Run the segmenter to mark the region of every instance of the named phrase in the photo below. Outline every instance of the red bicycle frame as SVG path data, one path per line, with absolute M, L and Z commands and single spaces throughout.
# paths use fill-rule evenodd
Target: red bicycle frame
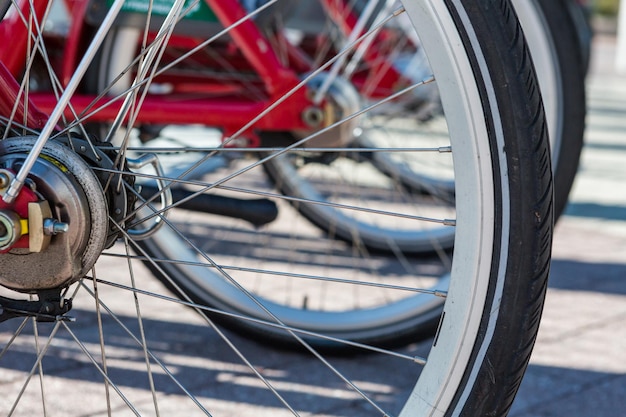
M 229 31 L 231 45 L 235 45 L 246 68 L 250 68 L 259 78 L 263 96 L 252 99 L 243 90 L 229 94 L 218 90 L 225 88 L 221 83 L 203 85 L 199 79 L 192 87 L 193 91 L 220 92 L 203 97 L 187 97 L 183 94 L 147 95 L 143 103 L 137 121 L 141 123 L 202 124 L 220 128 L 226 137 L 236 132 L 280 99 L 301 80 L 301 74 L 308 70 L 306 57 L 295 47 L 290 45 L 287 62 L 278 56 L 270 41 L 264 36 L 253 20 L 247 19 Z M 28 127 L 39 129 L 58 102 L 53 92 L 31 92 L 26 103 L 17 80 L 26 60 L 29 31 L 17 12 L 0 22 L 0 35 L 10 33 L 13 41 L 12 48 L 0 48 L 0 87 L 4 93 L 0 95 L 0 116 L 14 114 L 16 120 L 23 120 Z M 305 131 L 311 129 L 302 116 L 306 108 L 319 107 L 323 115 L 326 103 L 314 104 L 305 87 L 292 93 L 290 97 L 256 123 L 247 136 L 252 138 L 252 147 L 258 144 L 255 135 L 249 135 L 254 131 Z M 66 0 L 71 22 L 68 38 L 64 44 L 58 77 L 65 85 L 71 76 L 84 46 L 80 40 L 86 36 L 85 18 L 89 1 L 85 0 Z M 103 106 L 110 98 L 97 99 L 94 94 L 76 94 L 71 101 L 71 106 L 76 114 L 82 114 L 92 108 L 100 109 L 87 117 L 89 121 L 111 121 L 116 117 L 121 104 L 120 100 L 112 105 Z M 218 18 L 224 28 L 246 17 L 247 12 L 237 0 L 204 0 Z M 364 57 L 375 71 L 377 89 L 393 89 L 401 78 L 390 65 L 379 58 L 375 49 Z M 343 20 L 342 29 L 347 32 L 354 30 L 356 19 L 346 7 L 345 0 L 319 0 L 335 19 Z M 33 0 L 35 14 L 39 23 L 42 19 L 48 0 Z M 372 74 L 371 68 L 368 74 L 355 74 L 355 84 L 365 85 Z M 30 18 L 32 12 L 28 1 L 24 0 L 20 4 L 22 15 Z M 173 43 L 186 43 L 195 46 L 199 41 L 183 37 L 174 37 Z M 69 108 L 65 115 L 72 117 Z M 25 107 L 29 117 L 24 118 Z M 20 103 L 16 109 L 14 103 Z

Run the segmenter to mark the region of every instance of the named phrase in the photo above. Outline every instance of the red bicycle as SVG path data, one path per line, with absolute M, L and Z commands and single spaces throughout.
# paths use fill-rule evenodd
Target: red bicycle
M 2 2 L 0 30 L 11 34 L 15 48 L 0 47 L 0 112 L 3 139 L 0 143 L 0 243 L 2 320 L 17 325 L 1 335 L 5 352 L 32 341 L 37 353 L 23 387 L 36 375 L 47 386 L 42 362 L 63 353 L 49 348 L 57 337 L 71 338 L 105 382 L 134 413 L 140 414 L 113 371 L 106 320 L 118 322 L 116 329 L 136 345 L 157 411 L 167 400 L 153 383 L 153 367 L 179 388 L 184 387 L 151 337 L 145 318 L 161 313 L 172 319 L 190 306 L 202 314 L 206 322 L 280 403 L 296 414 L 299 407 L 274 388 L 276 379 L 261 372 L 215 323 L 236 326 L 258 340 L 299 345 L 314 355 L 311 365 L 326 368 L 377 413 L 393 414 L 334 366 L 319 352 L 329 345 L 363 349 L 401 359 L 398 367 L 416 366 L 411 397 L 400 399 L 404 415 L 432 415 L 440 412 L 485 414 L 511 406 L 503 397 L 517 388 L 535 337 L 548 270 L 552 217 L 550 158 L 540 97 L 524 41 L 510 4 L 460 1 L 310 1 L 293 10 L 292 3 L 272 0 L 250 5 L 235 1 L 207 0 L 198 12 L 204 20 L 176 24 L 198 6 L 177 1 L 161 16 L 159 3 L 139 4 L 148 14 L 123 8 L 123 3 L 63 2 L 71 17 L 67 38 L 51 32 L 49 2 Z M 440 326 L 426 359 L 380 347 L 417 340 L 416 329 L 436 319 Z M 74 304 L 93 310 L 100 331 L 96 348 L 81 341 L 67 315 Z M 271 210 L 266 219 L 242 219 L 227 207 L 228 218 L 216 216 L 218 200 L 248 214 L 253 203 Z M 454 199 L 437 186 L 419 188 L 406 182 L 413 177 L 441 179 L 443 174 L 454 176 Z M 136 277 L 145 264 L 176 296 Z M 409 257 L 403 238 L 412 250 L 421 241 L 439 254 L 433 257 Z M 208 413 L 212 407 L 185 389 L 190 405 Z M 7 411 L 19 410 L 24 390 L 18 389 Z M 301 210 L 325 229 L 313 227 L 293 209 Z M 119 318 L 134 314 L 134 331 Z M 445 239 L 454 240 L 454 253 L 446 252 Z M 109 414 L 116 402 L 106 395 Z

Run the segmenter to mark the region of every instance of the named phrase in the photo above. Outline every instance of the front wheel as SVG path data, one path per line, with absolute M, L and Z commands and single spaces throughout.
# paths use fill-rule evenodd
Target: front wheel
M 552 225 L 552 191 L 549 155 L 543 110 L 529 56 L 509 1 L 406 1 L 403 8 L 390 10 L 384 18 L 409 17 L 429 61 L 445 114 L 449 141 L 446 153 L 453 165 L 456 190 L 452 215 L 419 215 L 409 199 L 392 205 L 385 197 L 334 205 L 388 222 L 389 216 L 416 225 L 428 220 L 455 229 L 454 251 L 432 259 L 372 253 L 359 244 L 327 238 L 292 210 L 290 202 L 263 179 L 263 164 L 284 154 L 307 155 L 307 147 L 267 149 L 264 159 L 238 158 L 232 166 L 191 178 L 167 169 L 166 159 L 195 155 L 198 162 L 207 162 L 225 149 L 204 142 L 151 148 L 151 157 L 146 156 L 147 147 L 134 139 L 135 126 L 125 124 L 127 134 L 114 143 L 103 143 L 81 135 L 80 128 L 51 140 L 65 152 L 44 150 L 32 172 L 29 198 L 46 200 L 71 232 L 77 221 L 60 209 L 69 206 L 95 222 L 102 234 L 98 241 L 99 259 L 90 257 L 88 270 L 57 278 L 55 288 L 47 288 L 29 260 L 45 260 L 56 265 L 66 260 L 44 249 L 38 254 L 25 254 L 23 248 L 9 248 L 0 258 L 13 266 L 0 273 L 2 286 L 42 296 L 41 307 L 10 327 L 3 327 L 1 365 L 19 373 L 26 362 L 25 383 L 3 391 L 2 414 L 21 406 L 29 416 L 38 413 L 21 397 L 33 376 L 38 377 L 44 404 L 58 383 L 46 374 L 66 371 L 63 360 L 79 357 L 73 364 L 103 386 L 92 414 L 128 409 L 136 415 L 174 409 L 177 413 L 217 415 L 228 397 L 227 414 L 249 414 L 250 401 L 260 410 L 269 406 L 296 415 L 312 410 L 324 413 L 344 410 L 333 399 L 348 386 L 350 406 L 358 402 L 359 414 L 418 416 L 506 414 L 524 373 L 537 332 L 549 268 Z M 281 208 L 280 218 L 258 230 L 236 219 L 224 219 L 199 211 L 184 211 L 180 200 L 169 206 L 159 193 L 150 198 L 138 191 L 146 178 L 186 189 L 190 198 L 214 192 L 271 197 Z M 393 382 L 398 372 L 409 370 L 411 382 L 390 391 L 365 382 L 367 361 L 357 357 L 359 368 L 352 374 L 320 347 L 343 346 L 377 353 L 384 366 L 373 370 Z M 24 140 L 19 118 L 5 130 L 11 138 L 0 149 L 0 164 L 7 174 L 20 168 L 30 151 L 13 143 Z M 430 316 L 438 325 L 435 338 L 422 345 L 424 352 L 382 349 L 378 346 L 418 341 L 415 321 L 442 307 L 444 313 Z M 382 192 L 398 187 L 397 178 L 381 178 L 366 169 L 359 181 Z M 302 347 L 299 367 L 266 347 L 288 344 Z M 129 387 L 129 374 L 142 376 L 149 397 L 135 396 L 136 386 Z M 252 346 L 222 329 L 224 322 L 256 341 Z M 56 197 L 54 178 L 64 178 L 69 198 Z M 70 242 L 72 235 L 59 231 L 50 248 Z M 171 291 L 141 273 L 146 264 Z M 94 228 L 88 220 L 79 223 L 87 242 Z M 231 74 L 233 69 L 210 68 L 209 76 Z M 393 149 L 400 154 L 424 151 L 420 146 Z M 14 361 L 5 352 L 20 355 L 27 345 L 34 350 Z M 201 381 L 187 376 L 194 367 L 201 367 Z M 107 209 L 90 215 L 91 200 Z M 271 46 L 278 47 L 295 38 L 292 32 Z M 3 218 L 17 227 L 17 217 L 12 212 Z M 76 402 L 91 404 L 84 389 Z M 74 166 L 93 170 L 88 180 Z M 198 341 L 199 334 L 210 334 L 212 342 Z M 190 131 L 179 127 L 178 133 L 190 140 Z M 3 308 L 18 295 L 2 298 Z M 65 315 L 72 305 L 75 322 Z M 323 153 L 346 152 L 325 147 Z M 190 317 L 189 306 L 201 314 Z M 267 392 L 270 402 L 258 399 Z M 216 379 L 205 385 L 207 374 Z M 309 378 L 318 375 L 315 388 Z M 300 201 L 324 205 L 326 201 Z M 14 281 L 27 283 L 16 289 Z M 184 69 L 198 68 L 197 61 Z M 310 156 L 318 158 L 319 147 Z
M 436 341 L 406 409 L 409 414 L 444 400 L 443 410 L 464 409 L 481 416 L 487 408 L 507 408 L 500 387 L 514 390 L 528 357 L 537 327 L 547 277 L 552 219 L 550 159 L 542 107 L 525 46 L 515 21 L 503 18 L 514 13 L 508 5 L 466 7 L 428 3 L 424 12 L 405 5 L 430 61 L 446 117 L 446 131 L 449 142 L 437 148 L 450 149 L 456 187 L 456 202 L 446 215 L 433 215 L 431 219 L 455 229 L 454 257 L 447 253 L 433 259 L 405 258 L 399 250 L 390 257 L 370 252 L 361 240 L 361 230 L 345 243 L 322 237 L 288 210 L 288 202 L 297 207 L 306 204 L 323 211 L 329 200 L 310 194 L 301 197 L 292 193 L 280 203 L 283 216 L 272 226 L 250 235 L 244 257 L 234 258 L 201 238 L 197 244 L 176 238 L 182 226 L 187 230 L 224 231 L 226 224 L 195 218 L 193 230 L 182 217 L 179 227 L 163 231 L 141 245 L 150 259 L 177 259 L 177 263 L 151 263 L 163 281 L 177 292 L 187 294 L 195 303 L 234 313 L 235 317 L 206 313 L 250 336 L 279 345 L 346 346 L 337 340 L 350 340 L 349 344 L 390 345 L 416 340 L 416 329 L 439 323 Z M 335 188 L 337 197 L 350 196 L 331 205 L 331 211 L 357 213 L 357 217 L 373 219 L 371 225 L 395 223 L 399 234 L 409 227 L 422 228 L 415 197 L 395 200 L 386 196 L 402 188 L 396 177 L 384 176 L 349 155 L 350 150 L 298 149 L 296 153 L 264 153 L 256 167 L 270 170 L 284 159 L 319 164 L 341 164 L 356 180 Z M 261 171 L 246 179 L 246 164 L 235 175 L 243 185 L 260 181 Z M 350 280 L 366 286 L 353 292 L 345 289 L 343 267 L 349 268 Z M 355 230 L 340 216 L 329 216 L 328 227 Z M 492 360 L 498 363 L 494 387 L 487 364 Z M 430 386 L 448 378 L 454 381 L 449 387 Z M 415 294 L 404 292 L 405 286 L 423 288 Z M 324 242 L 324 250 L 318 253 L 313 242 Z M 206 256 L 198 247 L 216 248 Z M 219 266 L 236 263 L 240 266 L 220 270 Z M 274 270 L 279 259 L 288 267 Z M 301 329 L 297 337 L 289 329 Z M 445 298 L 443 314 L 438 314 Z M 255 320 L 239 320 L 240 315 Z M 424 394 L 441 396 L 437 400 Z

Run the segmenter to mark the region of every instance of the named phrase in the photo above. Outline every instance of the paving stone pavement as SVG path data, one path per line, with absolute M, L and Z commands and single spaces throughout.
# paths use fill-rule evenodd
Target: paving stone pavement
M 565 214 L 558 223 L 554 240 L 551 279 L 539 335 L 530 365 L 510 415 L 514 417 L 617 417 L 626 415 L 626 75 L 618 75 L 613 70 L 615 41 L 613 37 L 599 35 L 594 41 L 592 62 L 588 82 L 588 107 L 587 130 L 580 168 Z
M 527 374 L 511 411 L 511 417 L 617 417 L 626 415 L 626 188 L 626 78 L 611 71 L 614 38 L 596 38 L 589 82 L 589 125 L 580 171 L 573 190 L 570 203 L 556 230 L 551 282 L 540 332 Z M 150 315 L 148 339 L 157 334 L 164 345 L 151 346 L 173 365 L 172 371 L 204 401 L 210 402 L 213 415 L 238 416 L 282 416 L 273 399 L 266 395 L 229 349 L 198 332 L 200 319 L 192 312 L 186 310 L 175 315 L 165 311 Z M 366 413 L 354 400 L 354 396 L 340 384 L 330 388 L 316 388 L 316 381 L 324 379 L 296 354 L 279 350 L 259 356 L 253 343 L 233 336 L 244 351 L 254 357 L 258 369 L 276 379 L 280 389 L 304 401 L 305 414 L 357 417 Z M 106 416 L 102 401 L 102 377 L 95 374 L 77 345 L 67 337 L 56 341 L 52 348 L 57 360 L 46 369 L 55 381 L 46 391 L 49 415 Z M 392 394 L 402 392 L 414 374 L 408 371 L 387 376 L 388 359 L 372 356 L 332 359 L 342 370 L 352 371 L 358 381 L 381 402 L 397 412 Z M 131 341 L 112 323 L 106 323 L 112 347 L 110 371 L 124 380 L 125 394 L 138 405 L 138 412 L 153 415 L 152 401 L 136 370 L 142 366 L 141 357 L 130 349 Z M 33 362 L 32 354 L 24 348 L 7 359 L 13 365 L 0 370 L 0 386 L 4 392 L 20 387 L 19 378 Z M 161 416 L 190 416 L 185 400 L 173 387 L 162 388 Z M 90 345 L 97 345 L 96 316 L 83 311 L 79 303 L 75 309 L 81 313 L 81 321 L 73 330 Z M 27 405 L 15 415 L 32 416 L 43 415 L 38 394 L 27 391 Z M 125 405 L 113 394 L 113 416 L 130 415 Z M 10 407 L 0 395 L 0 415 L 5 415 Z M 419 354 L 423 346 L 415 345 L 407 348 L 406 353 Z M 165 376 L 157 371 L 154 379 L 158 385 Z M 117 266 L 113 262 L 99 269 L 109 271 Z M 132 305 L 132 301 L 120 299 L 113 303 Z M 296 385 L 289 374 L 301 377 Z M 147 284 L 159 287 L 153 279 Z M 283 368 L 284 375 L 274 370 Z

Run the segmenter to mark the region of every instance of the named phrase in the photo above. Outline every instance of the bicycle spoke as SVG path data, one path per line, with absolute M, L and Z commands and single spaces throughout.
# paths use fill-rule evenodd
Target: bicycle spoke
M 288 327 L 275 315 L 269 310 L 251 293 L 247 290 L 236 280 L 204 253 L 185 237 L 181 235 L 180 237 L 188 243 L 197 253 L 218 270 L 220 274 L 236 287 L 261 309 L 274 322 L 284 330 L 291 334 L 301 345 L 329 369 L 333 373 L 344 382 L 362 398 L 383 414 L 387 414 L 380 407 L 351 381 L 332 365 L 315 349 L 307 342 L 298 335 L 299 331 L 296 329 L 292 330 Z M 280 400 L 280 401 L 297 415 L 297 414 L 282 397 L 274 389 L 269 382 L 263 377 L 258 372 L 239 350 L 233 345 L 230 342 L 222 332 L 207 318 L 210 325 L 219 335 L 253 371 L 263 382 Z M 419 363 L 425 363 L 425 360 L 412 358 Z M 172 286 L 176 284 L 171 281 Z M 186 298 L 189 296 L 183 294 Z
M 189 301 L 185 301 L 177 298 L 126 286 L 115 282 L 98 279 L 98 283 L 133 293 L 134 292 L 141 295 L 166 301 L 170 303 L 188 307 L 233 318 L 240 320 L 247 321 L 282 330 L 295 332 L 300 334 L 343 344 L 361 349 L 367 351 L 380 353 L 398 358 L 421 365 L 426 364 L 426 359 L 418 356 L 411 356 L 398 352 L 359 343 L 344 339 L 335 338 L 321 333 L 317 333 L 304 330 L 269 321 L 257 319 L 252 317 L 240 315 Z M 138 346 L 142 343 L 124 326 L 127 333 L 134 338 Z M 150 354 L 152 360 L 158 360 L 153 354 Z M 114 317 L 114 313 L 108 312 Z M 102 307 L 108 310 L 109 309 L 104 306 Z M 162 369 L 167 372 L 167 368 Z M 119 324 L 123 326 L 117 319 Z M 91 293 L 91 290 L 86 290 Z
M 295 416 L 299 415 L 273 386 L 270 381 L 261 374 L 246 357 L 230 340 L 226 334 L 222 331 L 207 317 L 205 317 L 206 322 L 229 347 L 245 364 L 263 383 L 281 403 L 291 411 Z M 133 288 L 131 292 L 135 293 L 139 292 L 139 290 Z M 189 303 L 190 301 L 187 295 L 183 295 Z M 173 281 L 171 285 L 175 285 Z M 145 344 L 141 345 L 145 347 Z
M 348 279 L 317 275 L 299 274 L 291 272 L 254 268 L 249 268 L 238 266 L 220 264 L 220 268 L 227 270 L 245 272 L 257 273 L 265 275 L 272 275 L 331 282 L 374 287 L 380 288 L 433 295 L 439 297 L 445 298 L 447 291 L 441 290 L 435 290 L 373 282 L 352 280 Z M 104 253 L 103 256 L 153 262 L 157 264 L 160 263 L 172 263 L 181 265 L 205 267 L 212 268 L 210 264 L 199 262 L 182 261 L 173 259 L 158 259 L 153 257 L 149 257 L 126 255 L 122 255 L 111 253 Z
M 98 363 L 94 356 L 90 353 L 88 349 L 85 345 L 72 330 L 72 329 L 63 322 L 58 322 L 63 325 L 65 329 L 72 338 L 76 344 L 88 359 L 93 367 L 104 377 L 108 385 L 115 390 L 118 395 L 124 402 L 131 411 L 137 416 L 141 415 L 137 409 L 133 405 L 128 398 L 124 395 L 120 389 L 109 377 L 106 372 Z
M 144 330 L 142 314 L 141 313 L 139 301 L 136 293 L 133 293 L 133 297 L 135 306 L 135 310 L 137 314 L 138 326 L 140 331 L 141 345 L 143 347 L 146 366 L 150 387 L 153 394 L 153 401 L 156 413 L 158 416 L 159 411 L 154 382 L 149 356 L 147 349 L 147 345 L 146 336 Z M 131 286 L 136 289 L 135 273 L 129 258 L 127 262 L 129 269 Z M 129 248 L 127 244 L 126 249 L 127 257 L 129 254 Z M 96 281 L 94 278 L 94 286 Z
M 32 66 L 36 53 L 40 54 L 46 69 L 46 74 L 49 79 L 54 94 L 57 100 L 59 99 L 62 93 L 63 87 L 55 72 L 50 60 L 43 38 L 44 34 L 42 28 L 49 19 L 52 3 L 50 1 L 47 7 L 41 24 L 35 19 L 33 19 L 35 8 L 32 0 L 28 0 L 31 8 L 30 22 L 27 24 L 32 24 L 36 29 L 31 35 L 32 40 L 35 47 L 32 54 L 31 62 L 27 66 L 27 72 L 32 71 Z M 77 116 L 71 103 L 68 103 L 68 108 L 72 113 L 75 119 Z M 22 20 L 26 24 L 26 19 L 20 11 L 19 14 Z M 64 114 L 62 118 L 65 125 L 68 121 Z M 25 94 L 25 99 L 28 99 L 28 93 Z M 83 128 L 83 134 L 87 134 L 86 133 Z M 25 76 L 24 79 L 26 80 L 29 78 Z
M 37 366 L 38 370 L 39 383 L 42 401 L 43 413 L 44 417 L 48 415 L 47 412 L 45 387 L 44 380 L 44 376 L 43 367 L 40 361 Z M 39 338 L 39 334 L 37 322 L 33 318 L 32 320 L 34 333 L 35 349 L 38 355 L 40 353 Z
M 105 375 L 108 375 L 106 350 L 103 330 L 101 308 L 99 294 L 98 296 L 97 280 L 94 279 L 94 291 L 93 295 L 95 303 L 95 307 L 98 324 L 98 333 L 100 344 L 100 349 L 102 365 L 102 369 Z M 112 412 L 109 382 L 106 377 L 104 379 L 105 398 L 107 409 L 107 414 L 111 417 Z M 96 277 L 95 267 L 91 272 Z M 84 286 L 84 284 L 81 280 L 80 286 Z
M 115 0 L 107 16 L 107 22 L 102 24 L 100 31 L 99 41 L 92 42 L 82 61 L 59 100 L 59 102 L 40 133 L 39 138 L 32 151 L 27 158 L 14 179 L 3 197 L 3 201 L 8 204 L 13 202 L 24 183 L 38 157 L 55 127 L 69 101 L 71 96 L 78 87 L 78 84 L 92 59 L 100 42 L 122 6 L 124 0 Z
M 144 295 L 151 294 L 132 287 L 129 287 L 94 278 L 92 280 L 94 286 L 94 290 L 88 288 L 83 281 L 80 285 L 98 304 L 101 308 L 105 310 L 109 317 L 113 319 L 124 331 L 127 335 L 131 337 L 138 347 L 142 349 L 147 357 L 147 361 L 154 361 L 159 367 L 177 386 L 204 414 L 211 415 L 193 394 L 190 393 L 171 371 L 148 347 L 145 340 L 140 340 L 120 319 L 106 304 L 101 301 L 95 289 L 98 283 L 111 286 L 115 286 L 131 293 L 135 295 L 140 294 Z M 152 394 L 156 396 L 156 389 L 152 386 Z
M 335 123 L 328 127 L 321 130 L 286 147 L 243 168 L 204 188 L 201 192 L 205 192 L 217 187 L 253 169 L 258 167 L 275 158 L 286 153 L 331 130 L 347 122 L 356 118 L 381 105 L 403 95 L 420 85 L 432 82 L 432 80 L 426 80 L 421 83 L 415 84 L 402 90 L 387 98 L 371 105 L 349 116 L 342 120 Z M 195 169 L 202 163 L 207 161 L 210 155 L 207 155 L 194 164 L 179 176 L 184 177 Z M 417 217 L 416 219 L 431 221 L 444 224 L 449 223 L 453 225 L 454 221 L 433 219 L 429 220 Z M 162 214 L 163 210 L 150 216 Z
M 58 330 L 62 322 L 58 321 L 55 325 L 50 334 L 47 342 L 41 349 L 37 354 L 36 360 L 27 376 L 25 381 L 20 391 L 17 395 L 11 409 L 8 414 L 9 416 L 13 414 L 15 410 L 22 398 L 30 382 L 32 377 L 37 373 L 41 366 L 41 362 L 50 346 L 52 341 Z
M 24 318 L 21 323 L 19 327 L 15 330 L 11 336 L 11 337 L 0 352 L 0 360 L 2 359 L 4 355 L 8 352 L 11 346 L 17 338 L 22 332 L 26 326 L 28 322 L 29 318 Z
M 152 75 L 143 79 L 137 79 L 133 85 L 122 91 L 117 93 L 113 98 L 108 98 L 106 103 L 93 108 L 98 102 L 108 94 L 113 86 L 117 82 L 136 65 L 138 65 L 152 51 L 155 45 L 162 44 L 164 38 L 169 35 L 165 32 L 158 34 L 155 38 L 153 43 L 145 47 L 137 57 L 114 79 L 110 82 L 109 86 L 102 89 L 92 103 L 85 108 L 80 116 L 72 123 L 68 124 L 66 128 L 58 134 L 61 134 L 85 121 L 95 114 L 103 110 L 117 101 L 125 98 L 132 94 L 136 94 L 140 88 L 147 88 L 152 79 L 164 73 L 186 59 L 210 45 L 233 29 L 257 15 L 277 2 L 279 0 L 270 0 L 265 4 L 251 13 L 243 17 L 229 27 L 224 29 L 164 67 L 159 68 L 155 65 Z M 184 17 L 192 8 L 192 4 L 180 13 L 180 18 Z

